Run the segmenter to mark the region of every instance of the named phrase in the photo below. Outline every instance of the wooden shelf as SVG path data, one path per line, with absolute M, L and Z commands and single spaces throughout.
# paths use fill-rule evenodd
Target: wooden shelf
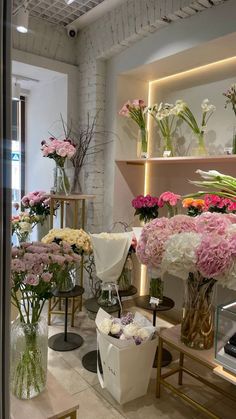
M 200 156 L 172 157 L 156 157 L 145 159 L 134 159 L 124 160 L 118 159 L 115 161 L 117 164 L 121 164 L 125 163 L 128 165 L 144 165 L 145 163 L 154 164 L 175 164 L 179 163 L 183 164 L 194 163 L 192 162 L 198 163 L 225 162 L 228 160 L 230 162 L 236 162 L 236 155 L 219 155 L 217 156 L 205 156 L 207 157 Z

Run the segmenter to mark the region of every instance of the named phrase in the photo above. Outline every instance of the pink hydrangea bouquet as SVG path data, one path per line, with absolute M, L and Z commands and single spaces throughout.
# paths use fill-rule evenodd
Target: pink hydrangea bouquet
M 141 321 L 141 318 L 143 321 L 143 316 L 139 315 L 138 313 L 135 315 L 129 312 L 125 315 L 121 316 L 121 319 L 112 317 L 105 318 L 98 324 L 98 328 L 100 332 L 104 334 L 120 340 L 125 341 L 130 344 L 135 343 L 137 346 L 149 339 L 151 339 L 156 329 L 144 318 L 145 322 Z
M 216 282 L 231 289 L 236 289 L 236 215 L 206 212 L 193 218 L 186 215 L 177 215 L 171 218 L 161 218 L 152 221 L 144 227 L 136 251 L 140 262 L 150 267 L 161 268 L 162 275 L 168 273 L 186 281 L 185 315 L 182 322 L 182 341 L 189 346 L 200 349 L 209 349 L 213 344 L 213 324 L 212 301 L 212 292 Z
M 132 205 L 134 209 L 135 207 L 135 214 L 133 215 L 139 215 L 139 219 L 140 221 L 144 221 L 145 223 L 153 219 L 158 217 L 159 199 L 158 197 L 153 197 L 149 195 L 143 196 L 144 195 L 140 195 L 136 197 L 136 198 L 132 200 Z

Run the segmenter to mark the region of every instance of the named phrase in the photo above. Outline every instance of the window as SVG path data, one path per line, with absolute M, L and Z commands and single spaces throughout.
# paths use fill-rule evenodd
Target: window
M 12 101 L 12 214 L 15 215 L 14 203 L 20 203 L 20 201 L 25 192 L 25 98 L 21 96 L 20 101 Z

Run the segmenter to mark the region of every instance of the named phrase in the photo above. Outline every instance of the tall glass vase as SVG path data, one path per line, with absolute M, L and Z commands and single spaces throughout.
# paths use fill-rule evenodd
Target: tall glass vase
M 55 183 L 56 193 L 62 195 L 68 195 L 70 192 L 71 188 L 70 184 L 69 179 L 66 173 L 66 169 L 65 168 L 58 165 L 56 167 L 56 178 Z
M 137 147 L 137 157 L 140 158 L 147 158 L 148 156 L 148 133 L 146 128 L 145 127 L 143 128 L 139 128 L 138 134 Z
M 209 349 L 213 346 L 214 336 L 214 318 L 213 301 L 215 280 L 202 277 L 199 273 L 189 273 L 189 276 L 186 282 L 185 289 L 185 294 L 183 308 L 183 316 L 181 326 L 181 341 L 187 346 L 194 349 Z
M 194 139 L 195 143 L 192 149 L 192 155 L 201 157 L 202 156 L 208 156 L 208 151 L 205 144 L 205 136 L 204 132 L 200 132 L 202 133 L 196 133 Z
M 164 283 L 160 273 L 159 270 L 158 270 L 154 268 L 150 268 L 149 270 L 148 268 L 149 286 L 149 293 L 150 297 L 158 298 L 161 303 L 163 301 L 163 297 Z
M 121 274 L 117 282 L 119 290 L 120 291 L 125 291 L 130 289 L 132 285 L 133 279 L 133 262 L 131 256 L 132 255 L 128 255 Z
M 22 323 L 19 318 L 13 323 L 11 333 L 11 392 L 19 399 L 30 399 L 36 396 L 42 392 L 46 386 L 47 368 L 48 329 L 46 319 L 41 317 L 37 323 Z
M 170 135 L 163 138 L 164 140 L 164 144 L 165 142 L 164 148 L 163 157 L 173 157 L 174 155 L 174 151 L 171 137 Z

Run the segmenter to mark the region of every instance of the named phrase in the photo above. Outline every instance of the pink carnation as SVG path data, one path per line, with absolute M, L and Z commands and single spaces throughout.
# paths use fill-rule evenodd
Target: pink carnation
M 36 286 L 39 284 L 39 279 L 36 275 L 32 274 L 27 274 L 23 282 L 25 285 L 29 285 Z
M 214 278 L 216 277 L 228 269 L 232 263 L 232 247 L 230 241 L 220 235 L 216 234 L 210 234 L 210 233 L 203 236 L 201 243 L 196 252 L 197 258 L 197 268 L 202 275 L 207 278 Z
M 50 282 L 52 278 L 53 274 L 52 276 L 52 273 L 46 272 L 42 274 L 41 277 L 44 282 Z

